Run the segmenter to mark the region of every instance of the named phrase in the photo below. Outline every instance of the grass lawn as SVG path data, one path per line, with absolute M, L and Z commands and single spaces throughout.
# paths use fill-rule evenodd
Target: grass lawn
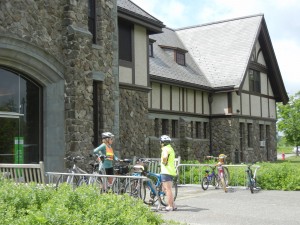
M 296 157 L 298 156 L 290 156 L 292 157 L 285 158 L 285 160 L 278 159 L 278 160 L 273 163 L 279 163 L 288 162 L 295 163 L 299 164 L 300 167 L 300 156 Z

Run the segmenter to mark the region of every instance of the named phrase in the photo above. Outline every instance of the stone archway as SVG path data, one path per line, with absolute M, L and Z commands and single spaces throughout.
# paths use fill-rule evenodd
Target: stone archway
M 16 38 L 5 36 L 0 36 L 0 65 L 22 73 L 39 83 L 43 88 L 43 135 L 43 151 L 45 166 L 47 171 L 61 169 L 63 169 L 64 163 L 63 161 L 65 145 L 64 121 L 64 111 L 65 107 L 64 100 L 64 76 L 65 66 L 54 57 L 42 49 L 32 44 Z

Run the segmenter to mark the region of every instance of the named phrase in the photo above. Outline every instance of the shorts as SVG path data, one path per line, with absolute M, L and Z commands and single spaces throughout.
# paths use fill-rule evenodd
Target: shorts
M 111 168 L 105 168 L 106 175 L 114 175 L 114 171 L 112 166 Z
M 161 182 L 164 182 L 173 181 L 173 176 L 172 176 L 168 174 L 161 174 Z

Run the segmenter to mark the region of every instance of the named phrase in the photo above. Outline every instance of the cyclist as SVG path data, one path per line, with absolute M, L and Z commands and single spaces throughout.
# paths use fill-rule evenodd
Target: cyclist
M 162 135 L 160 139 L 161 149 L 161 179 L 163 188 L 168 198 L 168 206 L 164 209 L 167 211 L 172 211 L 177 209 L 174 203 L 174 200 L 172 190 L 172 183 L 173 179 L 177 174 L 176 175 L 176 170 L 174 162 L 175 158 L 175 154 L 174 150 L 171 145 L 171 139 L 170 137 L 166 135 Z
M 112 133 L 108 132 L 104 132 L 103 134 L 102 132 L 102 144 L 98 147 L 93 150 L 94 154 L 97 154 L 98 156 L 103 155 L 105 156 L 103 164 L 104 170 L 105 168 L 106 175 L 114 175 L 113 164 L 113 160 L 117 161 L 119 160 L 117 156 L 115 155 L 112 147 L 111 146 L 113 142 L 113 138 L 114 136 Z M 111 186 L 113 181 L 113 177 L 108 177 L 108 185 Z

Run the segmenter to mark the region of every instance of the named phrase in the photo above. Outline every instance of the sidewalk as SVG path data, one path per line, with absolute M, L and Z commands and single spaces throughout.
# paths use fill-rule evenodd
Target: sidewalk
M 194 224 L 205 225 L 275 225 L 300 225 L 300 192 L 294 191 L 262 191 L 252 194 L 244 188 L 239 188 L 231 189 L 227 194 L 220 189 L 209 188 L 207 191 L 203 191 L 200 186 L 180 186 L 178 190 L 178 197 L 175 201 L 179 210 L 170 212 L 162 211 L 157 212 L 162 215 L 165 220 L 173 220 L 185 224 L 196 225 Z

